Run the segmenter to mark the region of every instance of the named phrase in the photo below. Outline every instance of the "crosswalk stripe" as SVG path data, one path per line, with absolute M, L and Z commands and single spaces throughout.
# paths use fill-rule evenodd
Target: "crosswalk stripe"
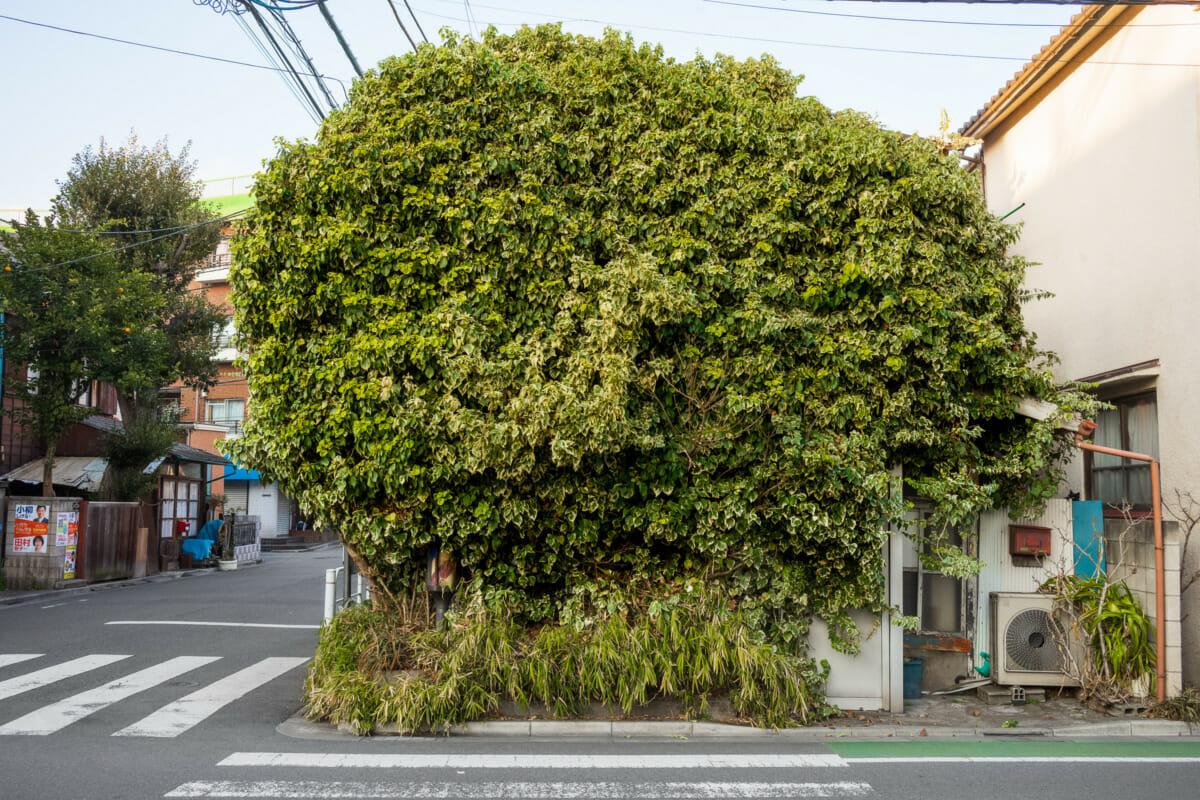
M 94 654 L 75 659 L 0 682 L 0 700 L 42 687 L 56 682 L 131 657 L 127 655 Z
M 0 668 L 30 660 L 37 658 L 44 654 L 0 654 Z
M 167 738 L 177 736 L 210 716 L 227 704 L 271 680 L 305 663 L 308 657 L 272 657 L 232 674 L 159 709 L 142 720 L 114 733 L 113 736 L 139 736 Z
M 299 781 L 196 781 L 183 784 L 164 796 L 171 798 L 286 798 L 293 800 L 312 798 L 395 798 L 405 800 L 485 798 L 491 800 L 630 800 L 637 798 L 664 800 L 735 798 L 829 798 L 866 797 L 875 794 L 870 784 L 857 782 L 807 783 L 738 783 L 734 782 L 658 783 L 562 783 L 500 782 L 478 783 L 390 783 Z
M 245 752 L 236 752 L 217 763 L 223 767 L 269 767 L 435 769 L 439 768 L 472 769 L 721 769 L 748 768 L 816 768 L 849 766 L 840 755 L 816 753 L 806 754 L 664 754 L 660 755 L 454 754 Z
M 218 656 L 183 656 L 177 657 L 34 711 L 0 727 L 0 735 L 49 735 L 108 706 L 184 673 L 218 660 Z

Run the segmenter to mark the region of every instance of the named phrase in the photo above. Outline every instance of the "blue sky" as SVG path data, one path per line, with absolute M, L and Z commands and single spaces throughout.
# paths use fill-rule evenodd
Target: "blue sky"
M 562 21 L 568 30 L 595 36 L 607 26 L 630 32 L 637 40 L 661 43 L 667 55 L 679 60 L 722 52 L 741 58 L 770 53 L 788 69 L 806 76 L 800 89 L 834 109 L 853 108 L 872 114 L 882 125 L 907 132 L 934 133 L 944 108 L 956 126 L 968 119 L 1078 10 L 1079 6 L 842 2 L 815 0 L 640 0 L 486 0 L 408 0 L 427 35 L 436 42 L 439 27 L 468 32 L 493 23 L 504 33 L 518 25 Z M 215 179 L 255 172 L 275 150 L 275 139 L 314 138 L 318 127 L 276 73 L 96 39 L 0 18 L 0 64 L 5 80 L 0 99 L 0 211 L 47 207 L 76 152 L 101 140 L 123 141 L 132 129 L 145 144 L 167 136 L 174 152 L 190 139 L 200 178 Z M 266 61 L 230 14 L 217 14 L 199 0 L 0 0 L 2 16 L 265 66 Z M 410 51 L 387 0 L 328 0 L 327 6 L 365 70 L 387 56 Z M 350 84 L 355 73 L 316 7 L 286 13 L 318 70 Z M 907 22 L 864 17 L 901 17 L 942 22 Z M 393 1 L 407 22 L 403 0 Z

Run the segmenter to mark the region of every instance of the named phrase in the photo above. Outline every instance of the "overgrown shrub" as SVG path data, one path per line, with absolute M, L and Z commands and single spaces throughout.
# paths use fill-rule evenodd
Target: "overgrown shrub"
M 799 80 L 769 59 L 674 62 L 613 32 L 598 41 L 546 27 L 460 40 L 385 61 L 355 85 L 347 106 L 329 116 L 314 142 L 285 143 L 255 183 L 256 206 L 236 242 L 232 280 L 253 403 L 244 436 L 230 445 L 239 460 L 278 478 L 285 490 L 342 535 L 382 590 L 394 592 L 420 570 L 420 549 L 439 539 L 486 594 L 507 600 L 527 619 L 553 619 L 577 592 L 603 596 L 611 585 L 702 576 L 736 598 L 748 624 L 797 647 L 811 613 L 849 629 L 849 609 L 881 606 L 884 528 L 903 511 L 891 469 L 900 464 L 911 489 L 931 499 L 944 522 L 990 506 L 1025 511 L 1054 492 L 1056 455 L 1066 446 L 1052 420 L 1014 417 L 1015 400 L 1028 395 L 1077 409 L 1079 397 L 1056 389 L 1019 311 L 1024 263 L 1005 254 L 1016 233 L 988 213 L 974 178 L 930 142 L 888 131 L 860 113 L 835 113 L 796 92 Z
M 690 717 L 705 715 L 710 696 L 727 693 L 737 713 L 753 723 L 777 727 L 812 721 L 825 713 L 819 686 L 824 677 L 805 660 L 773 646 L 718 592 L 694 586 L 665 605 L 616 613 L 599 612 L 584 624 L 551 624 L 530 628 L 518 623 L 510 611 L 484 601 L 480 592 L 472 592 L 464 610 L 441 632 L 405 622 L 404 616 L 363 606 L 340 613 L 324 631 L 305 687 L 310 716 L 349 724 L 362 733 L 383 722 L 395 722 L 404 732 L 435 731 L 497 712 L 501 699 L 515 700 L 522 708 L 545 704 L 557 716 L 579 715 L 590 702 L 600 702 L 627 714 L 658 696 L 680 699 Z
M 1156 655 L 1153 624 L 1128 586 L 1122 582 L 1111 582 L 1103 577 L 1090 578 L 1082 575 L 1059 575 L 1046 587 L 1060 598 L 1062 606 L 1060 612 L 1072 625 L 1067 635 L 1077 635 L 1087 647 L 1087 662 L 1074 666 L 1085 696 L 1093 696 L 1101 702 L 1123 701 L 1132 696 L 1148 696 L 1154 693 L 1156 678 Z

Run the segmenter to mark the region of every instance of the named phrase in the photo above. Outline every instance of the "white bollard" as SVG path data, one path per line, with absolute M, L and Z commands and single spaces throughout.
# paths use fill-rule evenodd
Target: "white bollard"
M 335 568 L 333 569 L 327 569 L 325 575 L 324 619 L 326 623 L 331 621 L 336 611 L 336 603 L 337 575 L 341 568 Z

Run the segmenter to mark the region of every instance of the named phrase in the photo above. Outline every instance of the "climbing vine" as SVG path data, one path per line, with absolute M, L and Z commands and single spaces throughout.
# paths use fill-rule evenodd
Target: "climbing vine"
M 542 27 L 460 40 L 385 61 L 355 85 L 346 108 L 329 116 L 315 141 L 284 143 L 256 182 L 256 206 L 236 243 L 233 283 L 253 411 L 233 451 L 338 530 L 382 586 L 398 589 L 420 569 L 422 548 L 439 539 L 486 595 L 515 601 L 530 619 L 553 618 L 567 605 L 603 604 L 611 586 L 702 581 L 721 586 L 752 622 L 781 641 L 797 641 L 812 613 L 843 624 L 850 609 L 882 604 L 881 553 L 888 523 L 903 513 L 893 466 L 951 522 L 989 506 L 1034 507 L 1056 487 L 1054 461 L 1064 444 L 1054 424 L 1013 416 L 1014 403 L 1025 395 L 1055 401 L 1067 413 L 1083 401 L 1057 388 L 1018 307 L 1025 263 L 1006 254 L 1017 233 L 988 214 L 974 180 L 932 142 L 887 131 L 863 114 L 832 111 L 796 91 L 801 81 L 769 59 L 673 61 L 614 32 L 596 40 Z

